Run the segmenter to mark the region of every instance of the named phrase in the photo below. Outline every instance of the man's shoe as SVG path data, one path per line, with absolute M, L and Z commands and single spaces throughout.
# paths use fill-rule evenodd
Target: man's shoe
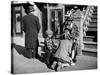
M 56 65 L 54 69 L 57 73 L 58 69 L 57 71 L 58 66 L 58 63 L 56 63 Z
M 67 63 L 63 63 L 62 65 L 62 69 L 64 67 L 68 67 L 71 66 Z
M 71 62 L 71 66 L 74 66 L 76 64 L 73 62 Z

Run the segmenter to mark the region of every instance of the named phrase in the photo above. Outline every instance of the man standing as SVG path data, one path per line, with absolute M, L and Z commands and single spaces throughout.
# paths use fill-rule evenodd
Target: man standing
M 35 10 L 34 9 L 33 6 L 35 6 L 29 3 L 27 3 L 24 7 L 25 11 L 27 15 L 26 14 L 23 18 L 23 30 L 25 33 L 25 42 L 26 54 L 28 58 L 35 58 L 36 56 L 36 48 L 38 44 L 38 35 L 40 28 L 39 20 L 38 17 L 31 13 Z

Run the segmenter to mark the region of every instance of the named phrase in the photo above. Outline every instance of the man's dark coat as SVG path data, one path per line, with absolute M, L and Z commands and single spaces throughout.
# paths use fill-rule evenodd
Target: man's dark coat
M 25 33 L 25 47 L 28 48 L 36 48 L 38 36 L 38 33 L 40 29 L 40 26 L 38 17 L 32 14 L 27 14 L 29 15 L 25 15 L 23 18 L 23 29 Z

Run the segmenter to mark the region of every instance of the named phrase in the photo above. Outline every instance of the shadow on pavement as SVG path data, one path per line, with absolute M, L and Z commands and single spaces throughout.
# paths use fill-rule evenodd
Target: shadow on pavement
M 29 57 L 28 50 L 27 52 L 24 46 L 17 45 L 13 43 L 11 46 L 12 54 L 12 58 L 13 56 L 13 48 L 15 48 L 15 49 L 18 53 L 18 54 L 22 55 L 26 58 L 31 59 Z M 51 69 L 49 65 L 47 64 L 49 64 L 48 57 L 49 56 L 50 56 L 48 52 L 44 47 L 43 50 L 45 53 L 41 54 L 41 56 L 37 55 L 36 54 L 36 59 L 37 59 L 43 63 L 45 63 L 49 69 Z
M 27 52 L 24 46 L 22 46 L 14 44 L 12 44 L 11 47 L 12 51 L 14 47 L 16 51 L 21 55 L 22 55 L 27 58 L 31 58 L 29 56 L 28 50 Z

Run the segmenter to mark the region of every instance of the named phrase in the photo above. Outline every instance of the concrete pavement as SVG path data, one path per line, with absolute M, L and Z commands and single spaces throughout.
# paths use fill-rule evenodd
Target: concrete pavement
M 19 54 L 17 50 L 14 48 L 13 51 L 13 67 L 14 65 L 13 69 L 15 74 L 31 73 L 35 73 L 50 72 L 54 72 L 54 70 L 49 69 L 46 65 L 46 64 L 42 62 L 37 59 L 29 59 L 25 57 L 21 54 Z M 77 59 L 78 60 L 75 66 L 65 67 L 60 70 L 61 71 L 65 71 L 80 70 L 95 69 L 97 68 L 97 57 L 88 56 L 84 55 L 80 56 L 78 56 Z

